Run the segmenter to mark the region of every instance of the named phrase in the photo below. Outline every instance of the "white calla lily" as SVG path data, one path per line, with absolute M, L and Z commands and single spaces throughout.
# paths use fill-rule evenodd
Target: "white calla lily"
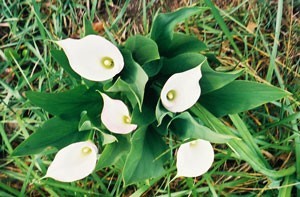
M 71 68 L 78 74 L 84 78 L 94 81 L 104 81 L 112 78 L 119 73 L 120 73 L 124 66 L 124 62 L 122 54 L 116 46 L 104 38 L 100 36 L 94 35 L 90 35 L 80 39 L 73 39 L 69 38 L 62 40 L 56 42 L 64 51 L 69 61 Z
M 131 124 L 131 119 L 128 108 L 127 107 L 121 100 L 112 99 L 106 95 L 102 93 L 101 93 L 104 103 L 101 115 L 101 119 L 102 123 L 106 126 L 107 129 L 114 133 L 121 134 L 127 134 L 131 132 L 137 128 L 137 124 Z
M 207 141 L 200 139 L 197 140 L 182 144 L 179 148 L 177 154 L 177 173 L 176 177 L 184 176 L 185 177 L 196 177 L 206 173 L 211 166 L 214 160 L 214 151 L 212 145 Z
M 58 181 L 65 182 L 71 182 L 82 179 L 92 173 L 96 165 L 98 149 L 94 143 L 90 141 L 85 141 L 83 142 L 79 142 L 71 144 L 58 151 L 53 161 L 48 168 L 47 172 L 44 178 L 50 177 Z
M 201 89 L 199 84 L 199 80 L 200 80 L 202 76 L 200 66 L 194 68 L 180 73 L 173 74 L 167 81 L 163 87 L 160 95 L 163 106 L 168 110 L 172 112 L 181 112 L 187 110 L 195 104 L 199 98 L 201 93 Z

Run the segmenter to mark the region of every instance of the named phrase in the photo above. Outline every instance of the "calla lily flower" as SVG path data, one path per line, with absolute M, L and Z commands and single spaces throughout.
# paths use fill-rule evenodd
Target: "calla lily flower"
M 58 152 L 55 157 L 53 161 L 50 165 L 44 178 L 50 177 L 58 181 L 65 182 L 71 182 L 79 180 L 84 178 L 93 172 L 96 165 L 97 157 L 98 150 L 94 143 L 90 141 L 85 141 L 83 142 L 79 142 L 71 144 L 65 147 Z
M 131 119 L 128 108 L 127 107 L 121 100 L 112 99 L 106 95 L 102 93 L 101 93 L 104 103 L 104 104 L 101 115 L 101 120 L 108 130 L 114 133 L 121 134 L 127 134 L 131 132 L 137 128 L 137 124 L 131 124 Z
M 56 42 L 64 51 L 69 61 L 71 68 L 78 74 L 84 78 L 93 81 L 104 81 L 112 78 L 119 73 L 120 73 L 124 66 L 124 62 L 123 57 L 121 53 L 117 47 L 103 37 L 95 35 L 90 35 L 80 39 L 73 39 L 69 38 L 62 40 Z
M 188 109 L 196 103 L 199 98 L 201 93 L 201 89 L 199 83 L 199 81 L 202 76 L 200 66 L 194 68 L 180 73 L 173 74 L 167 81 L 163 87 L 161 93 L 161 100 L 164 107 L 168 110 L 172 112 L 180 112 L 184 111 Z
M 212 145 L 207 141 L 200 139 L 197 140 L 182 144 L 179 148 L 177 154 L 177 173 L 176 177 L 184 176 L 185 177 L 196 177 L 206 173 L 211 166 L 214 160 L 214 153 Z

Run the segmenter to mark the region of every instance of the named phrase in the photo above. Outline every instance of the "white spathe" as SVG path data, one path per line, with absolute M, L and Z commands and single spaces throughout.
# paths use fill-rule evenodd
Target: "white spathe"
M 196 177 L 201 175 L 207 172 L 211 166 L 214 160 L 214 151 L 212 145 L 207 141 L 200 139 L 186 143 L 182 144 L 179 148 L 177 154 L 177 173 L 176 177 L 184 176 L 185 177 Z
M 96 165 L 98 149 L 94 143 L 90 141 L 82 141 L 84 142 L 79 142 L 71 144 L 58 151 L 53 161 L 48 168 L 47 172 L 44 178 L 49 177 L 62 182 L 71 182 L 79 180 L 84 178 L 93 172 Z
M 69 61 L 71 68 L 78 74 L 84 78 L 93 81 L 104 81 L 112 78 L 119 73 L 120 73 L 124 66 L 124 62 L 123 57 L 121 53 L 117 47 L 109 41 L 103 37 L 95 35 L 89 35 L 81 39 L 73 39 L 69 38 L 62 40 L 56 42 L 64 51 Z
M 137 128 L 137 124 L 131 124 L 131 120 L 129 111 L 126 105 L 120 100 L 113 99 L 102 93 L 101 93 L 104 103 L 101 115 L 101 120 L 102 122 L 108 130 L 114 133 L 121 134 L 127 134 L 133 131 Z
M 199 81 L 202 76 L 200 66 L 195 67 L 195 68 L 179 73 L 174 74 L 168 79 L 163 87 L 160 95 L 163 106 L 168 110 L 175 113 L 178 112 L 182 112 L 188 109 L 194 105 L 200 97 L 201 91 Z

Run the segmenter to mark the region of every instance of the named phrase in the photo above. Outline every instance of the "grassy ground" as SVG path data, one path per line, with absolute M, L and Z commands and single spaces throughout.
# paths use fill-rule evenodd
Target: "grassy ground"
M 222 31 L 218 20 L 208 11 L 183 23 L 176 29 L 194 35 L 205 41 L 211 52 L 217 55 L 223 66 L 213 65 L 218 70 L 231 70 L 237 67 L 245 68 L 246 73 L 242 78 L 265 83 L 269 83 L 290 91 L 293 95 L 281 101 L 274 102 L 240 114 L 240 116 L 251 134 L 251 138 L 258 144 L 271 169 L 277 170 L 295 165 L 299 172 L 279 180 L 271 180 L 266 176 L 255 171 L 246 163 L 231 155 L 231 149 L 225 145 L 215 146 L 216 157 L 214 165 L 205 176 L 194 179 L 180 179 L 170 182 L 176 172 L 174 167 L 163 179 L 124 188 L 117 172 L 112 168 L 107 168 L 91 175 L 88 179 L 69 184 L 65 184 L 49 180 L 38 180 L 53 158 L 53 152 L 46 151 L 44 155 L 39 155 L 17 158 L 9 157 L 13 149 L 25 139 L 48 118 L 48 114 L 28 102 L 24 96 L 24 91 L 31 90 L 55 92 L 71 88 L 74 84 L 56 64 L 48 51 L 55 46 L 49 41 L 69 37 L 78 38 L 82 33 L 82 22 L 85 12 L 94 23 L 94 28 L 102 35 L 113 38 L 121 44 L 130 35 L 148 33 L 152 18 L 159 9 L 164 12 L 191 5 L 206 6 L 202 1 L 157 1 L 153 0 L 137 1 L 86 1 L 82 0 L 72 1 L 54 0 L 56 1 L 0 0 L 0 118 L 0 135 L 2 139 L 0 146 L 0 196 L 102 196 L 127 196 L 131 194 L 149 196 L 233 196 L 237 195 L 258 196 L 293 196 L 300 195 L 300 156 L 296 159 L 296 142 L 300 143 L 299 122 L 300 82 L 299 59 L 300 38 L 299 1 L 280 1 L 232 0 L 226 1 L 216 0 L 226 24 L 232 33 L 229 37 Z M 223 120 L 229 127 L 234 125 L 229 116 Z M 237 47 L 232 46 L 233 41 Z

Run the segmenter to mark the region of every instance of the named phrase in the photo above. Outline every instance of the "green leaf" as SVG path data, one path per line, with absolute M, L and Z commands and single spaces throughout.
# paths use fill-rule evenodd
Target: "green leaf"
M 171 45 L 171 42 L 173 38 L 173 30 L 176 24 L 177 24 L 187 18 L 198 13 L 203 10 L 205 10 L 203 8 L 195 7 L 186 7 L 171 13 L 159 14 L 155 17 L 152 26 L 150 34 L 150 38 L 154 40 L 157 44 L 159 48 L 160 53 L 162 53 L 162 54 L 167 51 Z
M 206 45 L 196 37 L 194 36 L 187 35 L 182 33 L 174 33 L 173 36 L 173 38 L 168 50 L 165 55 L 168 57 L 172 57 L 183 53 L 192 52 L 199 52 L 207 49 Z
M 152 77 L 158 74 L 160 71 L 163 65 L 161 59 L 153 61 L 147 63 L 142 66 L 142 67 L 148 76 L 148 77 Z
M 145 127 L 140 127 L 134 134 L 131 141 L 132 145 L 124 166 L 123 173 L 123 178 L 126 186 L 140 181 L 144 181 L 144 180 L 161 176 L 165 171 L 163 167 L 164 164 L 168 158 L 169 154 L 167 151 L 167 147 L 161 136 L 154 131 Z
M 84 86 L 80 86 L 68 91 L 60 93 L 53 93 L 31 92 L 33 91 L 26 92 L 26 96 L 33 104 L 42 108 L 52 114 L 63 117 L 69 117 L 80 116 L 81 112 L 86 110 L 89 116 L 94 124 L 100 121 L 98 118 L 100 114 L 102 106 L 102 100 L 100 94 L 96 92 L 95 88 L 88 89 Z
M 154 106 L 153 107 L 152 103 L 147 102 L 142 106 L 142 110 L 141 110 L 137 107 L 135 107 L 132 113 L 132 122 L 138 125 L 149 125 L 155 121 L 155 117 Z M 147 101 L 146 99 L 145 101 Z
M 91 35 L 98 35 L 98 34 L 93 28 L 92 22 L 88 19 L 87 14 L 85 14 L 83 18 L 84 19 L 83 24 L 84 22 L 83 26 L 84 24 L 84 36 Z
M 146 84 L 148 80 L 148 77 L 144 70 L 143 70 L 139 64 L 138 64 L 133 60 L 131 52 L 127 50 L 121 50 L 122 53 L 124 58 L 125 64 L 126 65 L 122 71 L 121 76 L 121 78 L 118 78 L 116 82 L 110 87 L 105 87 L 106 91 L 111 92 L 124 92 L 128 98 L 132 105 L 134 107 L 137 102 L 138 105 L 140 110 L 141 110 L 144 97 L 144 93 Z
M 124 93 L 129 101 L 133 109 L 137 105 L 138 101 L 138 94 L 137 96 L 132 86 L 128 83 L 123 80 L 119 77 L 113 84 L 113 85 L 108 84 L 104 86 L 104 90 L 107 92 L 113 92 L 117 93 L 120 92 Z
M 169 130 L 169 124 L 173 117 L 173 115 L 171 116 L 165 116 L 165 117 L 161 123 L 159 124 L 153 124 L 151 125 L 154 130 L 158 133 L 163 136 L 166 136 L 168 134 Z
M 93 125 L 87 114 L 87 111 L 83 111 L 80 116 L 80 120 L 78 126 L 78 131 L 81 131 L 92 130 L 94 126 Z
M 201 64 L 202 77 L 200 81 L 201 92 L 202 95 L 220 88 L 232 82 L 243 73 L 243 70 L 239 70 L 230 72 L 217 72 L 210 68 L 205 56 L 197 53 L 184 53 L 171 58 L 167 58 L 163 59 L 163 66 L 160 73 L 167 74 L 172 74 L 185 71 L 193 68 Z
M 173 74 L 186 71 L 187 70 L 194 68 L 205 62 L 206 62 L 207 58 L 203 55 L 196 53 L 185 53 L 181 54 L 172 58 L 164 58 L 163 61 L 163 66 L 160 72 L 164 74 L 170 75 Z
M 101 141 L 102 145 L 103 146 L 107 144 L 113 143 L 113 142 L 117 141 L 116 137 L 110 134 L 108 134 L 104 132 L 100 129 L 95 126 L 94 125 L 90 119 L 86 111 L 84 111 L 81 113 L 81 117 L 78 126 L 78 130 L 81 131 L 88 131 L 95 130 L 99 132 L 100 134 Z
M 189 112 L 183 112 L 172 119 L 169 124 L 169 127 L 174 134 L 182 140 L 193 139 L 202 139 L 215 143 L 225 143 L 229 141 L 233 138 L 237 138 L 227 135 L 219 134 L 204 126 L 197 122 L 193 116 L 191 116 Z
M 102 146 L 106 146 L 105 145 L 113 143 L 117 141 L 117 139 L 114 135 L 108 134 L 104 132 L 102 132 L 102 131 L 98 129 L 98 130 L 100 133 L 101 140 L 102 142 Z
M 14 63 L 14 60 L 19 61 L 21 60 L 21 58 L 17 51 L 18 50 L 16 50 L 12 48 L 7 48 L 5 49 L 4 50 L 4 54 L 6 58 L 6 60 L 12 63 Z
M 72 143 L 83 141 L 87 140 L 90 133 L 85 131 L 79 132 L 78 129 L 78 119 L 66 120 L 61 119 L 58 117 L 50 119 L 44 123 L 41 127 L 28 138 L 24 141 L 13 151 L 12 156 L 19 156 L 26 155 L 35 154 L 39 153 L 48 147 L 54 147 L 60 149 Z
M 144 36 L 138 35 L 128 38 L 125 44 L 125 47 L 132 52 L 133 59 L 138 63 L 138 64 L 143 65 L 146 63 L 159 59 L 160 57 L 158 50 L 157 44 L 152 40 Z
M 166 116 L 172 117 L 172 118 L 174 117 L 173 113 L 169 111 L 164 107 L 163 106 L 160 99 L 159 100 L 156 106 L 155 115 L 156 119 L 158 123 L 157 126 L 160 126 L 163 120 Z
M 203 95 L 213 91 L 221 88 L 230 83 L 243 74 L 244 70 L 239 70 L 228 72 L 217 72 L 212 69 L 209 65 L 207 61 L 205 61 L 201 68 L 202 72 L 202 77 L 200 81 L 201 93 Z
M 261 160 L 261 158 L 257 156 L 256 152 L 253 151 L 243 140 L 239 139 L 240 140 L 233 139 L 228 142 L 228 144 L 233 150 L 237 155 L 239 157 L 243 160 L 244 160 L 255 170 L 270 177 L 275 178 L 275 179 L 293 174 L 296 170 L 295 166 L 292 166 L 286 169 L 285 169 L 278 171 L 268 169 L 265 165 L 265 162 Z M 190 110 L 191 110 L 193 114 L 200 118 L 200 119 L 205 125 L 213 130 L 217 131 L 219 133 L 227 135 L 234 136 L 236 135 L 233 130 L 225 125 L 217 118 L 207 110 L 199 104 L 195 104 Z M 252 158 L 257 158 L 255 159 Z
M 95 171 L 97 171 L 105 167 L 116 165 L 125 155 L 126 157 L 129 152 L 130 148 L 130 142 L 127 135 L 116 135 L 117 141 L 113 143 L 106 145 L 97 163 Z
M 245 111 L 256 107 L 268 102 L 280 99 L 290 94 L 283 90 L 273 86 L 254 82 L 246 81 L 235 81 L 227 85 L 222 88 L 207 94 L 201 96 L 199 102 L 207 109 L 215 115 L 219 117 L 229 114 L 233 114 Z
M 102 146 L 106 146 L 105 145 L 113 143 L 118 140 L 115 136 L 107 133 L 96 127 L 94 127 L 92 128 L 100 133 L 100 136 L 99 141 L 101 141 Z
M 76 73 L 71 67 L 69 63 L 69 61 L 66 55 L 63 50 L 54 50 L 54 49 L 50 51 L 52 56 L 59 64 L 65 71 L 77 80 L 81 80 L 81 76 Z

